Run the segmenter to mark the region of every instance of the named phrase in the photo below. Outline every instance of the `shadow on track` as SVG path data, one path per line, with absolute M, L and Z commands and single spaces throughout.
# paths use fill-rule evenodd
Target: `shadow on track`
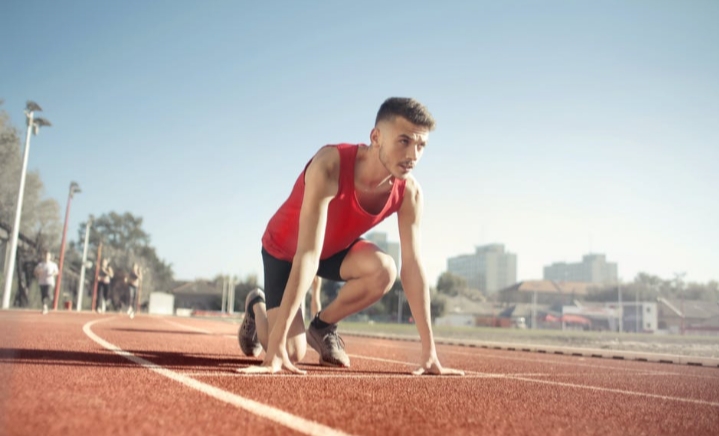
M 83 366 L 94 367 L 138 367 L 138 365 L 111 351 L 82 352 L 78 351 L 49 350 L 14 348 L 0 348 L 0 365 L 12 365 L 16 364 L 27 365 Z M 176 352 L 135 351 L 126 350 L 130 353 L 168 369 L 181 370 L 193 369 L 198 370 L 221 370 L 229 367 L 234 369 L 240 365 L 260 364 L 260 360 L 240 357 L 234 358 L 223 355 L 201 354 L 191 354 Z
M 157 334 L 169 334 L 190 335 L 213 336 L 223 336 L 226 334 L 214 334 L 201 332 L 187 331 L 165 330 L 138 329 L 126 328 L 112 328 L 108 330 L 120 332 L 142 333 Z

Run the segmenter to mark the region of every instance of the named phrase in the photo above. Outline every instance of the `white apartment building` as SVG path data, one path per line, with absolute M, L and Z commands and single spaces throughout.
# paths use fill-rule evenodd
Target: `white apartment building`
M 585 254 L 581 263 L 572 263 L 556 262 L 549 266 L 544 266 L 544 280 L 593 283 L 615 283 L 617 280 L 617 264 L 606 262 L 606 256 L 603 254 Z
M 475 253 L 449 258 L 447 262 L 447 271 L 465 279 L 469 288 L 483 292 L 488 295 L 517 283 L 517 258 L 515 254 L 506 252 L 503 243 L 475 247 Z

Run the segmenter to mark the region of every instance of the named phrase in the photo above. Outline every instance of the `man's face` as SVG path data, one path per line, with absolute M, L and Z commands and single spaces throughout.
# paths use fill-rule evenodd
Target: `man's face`
M 52 254 L 50 253 L 46 253 L 45 256 L 45 261 L 48 262 L 52 260 Z
M 379 146 L 380 160 L 393 177 L 400 179 L 406 179 L 421 157 L 428 140 L 429 129 L 425 127 L 416 125 L 401 117 L 397 117 L 392 121 L 382 121 L 372 130 L 371 140 Z

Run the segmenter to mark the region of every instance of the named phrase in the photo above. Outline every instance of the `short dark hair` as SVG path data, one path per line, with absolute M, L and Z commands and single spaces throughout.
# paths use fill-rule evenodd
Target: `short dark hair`
M 380 107 L 376 117 L 375 126 L 381 121 L 390 121 L 399 116 L 404 118 L 413 124 L 425 127 L 432 131 L 435 126 L 435 121 L 428 109 L 418 101 L 412 98 L 394 97 L 389 97 Z

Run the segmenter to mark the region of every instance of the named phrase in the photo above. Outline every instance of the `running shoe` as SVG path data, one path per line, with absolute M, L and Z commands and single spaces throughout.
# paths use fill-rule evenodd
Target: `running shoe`
M 343 340 L 337 333 L 337 324 L 332 324 L 323 329 L 318 329 L 311 322 L 306 334 L 307 342 L 320 356 L 319 365 L 335 367 L 341 367 L 350 368 L 350 360 L 344 349 L 345 345 Z
M 265 298 L 263 290 L 255 289 L 247 295 L 245 303 L 245 312 L 243 321 L 238 332 L 238 339 L 241 350 L 246 356 L 257 357 L 262 351 L 262 347 L 257 334 L 256 328 L 255 319 L 249 315 L 250 303 L 257 298 L 259 298 L 264 302 Z

